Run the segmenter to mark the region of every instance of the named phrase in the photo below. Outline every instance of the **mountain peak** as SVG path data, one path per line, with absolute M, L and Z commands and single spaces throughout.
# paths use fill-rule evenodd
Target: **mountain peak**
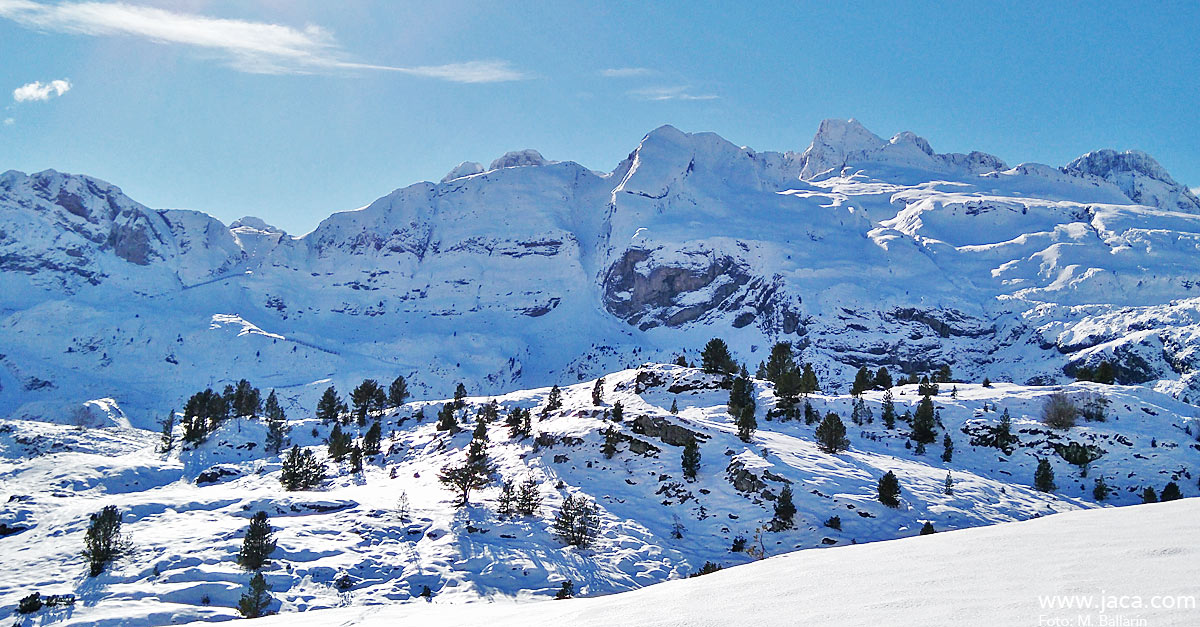
M 1122 152 L 1110 149 L 1103 149 L 1087 153 L 1064 166 L 1063 171 L 1070 174 L 1095 176 L 1115 185 L 1133 201 L 1140 204 L 1189 213 L 1200 213 L 1200 201 L 1192 191 L 1175 180 L 1153 157 L 1139 150 L 1129 150 Z
M 486 171 L 480 163 L 471 161 L 464 161 L 451 170 L 439 181 L 443 183 L 453 180 L 470 176 Z
M 542 166 L 550 164 L 537 150 L 531 149 L 525 149 L 518 151 L 512 151 L 493 161 L 490 166 L 492 170 L 511 167 L 538 166 Z

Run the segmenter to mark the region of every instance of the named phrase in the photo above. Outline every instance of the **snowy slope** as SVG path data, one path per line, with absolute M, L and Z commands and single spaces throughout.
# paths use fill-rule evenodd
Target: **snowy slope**
M 912 132 L 881 139 L 854 121 L 829 120 L 802 153 L 757 152 L 708 133 L 686 133 L 667 125 L 653 131 L 610 173 L 598 173 L 572 162 L 548 160 L 532 149 L 506 154 L 489 165 L 462 163 L 438 183 L 418 183 L 395 191 L 358 210 L 335 213 L 306 235 L 294 237 L 251 217 L 226 225 L 196 212 L 148 209 L 97 179 L 52 172 L 0 175 L 0 415 L 33 416 L 58 422 L 87 400 L 112 397 L 139 427 L 198 389 L 246 379 L 280 390 L 295 407 L 309 407 L 327 379 L 345 389 L 362 379 L 407 376 L 423 397 L 446 396 L 460 379 L 478 394 L 586 380 L 605 372 L 694 353 L 712 336 L 726 337 L 738 358 L 754 367 L 774 340 L 792 340 L 828 382 L 847 382 L 861 364 L 917 375 L 949 363 L 961 377 L 1036 384 L 1067 382 L 1077 368 L 1113 360 L 1121 383 L 1144 384 L 1183 400 L 1200 397 L 1200 293 L 1200 215 L 1189 192 L 1144 153 L 1091 152 L 1063 169 L 1030 163 L 1012 167 L 985 153 L 940 154 Z
M 1200 516 L 1200 501 L 1191 500 L 1126 508 L 1073 512 L 1045 519 L 874 544 L 793 553 L 691 579 L 669 582 L 614 596 L 530 604 L 484 603 L 456 605 L 430 604 L 346 608 L 258 619 L 253 625 L 416 625 L 520 627 L 574 625 L 581 627 L 648 626 L 694 627 L 727 625 L 774 626 L 820 624 L 851 626 L 895 625 L 919 627 L 956 624 L 1035 625 L 1042 621 L 1078 621 L 1088 618 L 1095 624 L 1140 624 L 1185 627 L 1200 621 L 1194 582 L 1200 574 L 1195 547 L 1186 540 L 1194 534 L 1193 522 Z
M 822 452 L 813 443 L 815 425 L 766 419 L 776 400 L 769 382 L 755 381 L 759 429 L 748 444 L 737 438 L 718 379 L 691 368 L 650 364 L 605 376 L 602 405 L 592 405 L 592 381 L 563 388 L 564 406 L 534 421 L 532 437 L 512 438 L 503 423 L 490 426 L 488 453 L 498 466 L 498 479 L 538 481 L 545 502 L 537 517 L 503 519 L 496 515 L 497 483 L 475 494 L 469 507 L 457 510 L 435 476 L 442 467 L 462 460 L 477 410 L 489 397 L 471 397 L 460 415 L 461 433 L 438 432 L 432 422 L 443 401 L 419 401 L 385 412 L 383 453 L 368 460 L 363 474 L 328 461 L 331 478 L 319 490 L 287 493 L 279 489 L 280 458 L 263 453 L 264 424 L 234 419 L 195 450 L 154 453 L 157 434 L 123 426 L 79 429 L 32 420 L 0 421 L 0 493 L 8 500 L 1 523 L 18 531 L 0 539 L 0 607 L 11 607 L 30 591 L 77 594 L 81 603 L 55 619 L 70 624 L 152 624 L 233 618 L 247 576 L 234 562 L 248 518 L 260 509 L 269 512 L 280 545 L 266 574 L 281 612 L 391 603 L 426 603 L 417 595 L 428 585 L 435 603 L 545 600 L 568 578 L 583 597 L 629 591 L 693 573 L 709 560 L 730 567 L 753 559 L 730 549 L 738 535 L 749 540 L 772 518 L 775 498 L 790 483 L 798 511 L 793 529 L 762 532 L 766 554 L 912 537 L 927 520 L 942 532 L 1101 506 L 1091 498 L 1094 479 L 1103 476 L 1115 492 L 1103 505 L 1135 505 L 1142 489 L 1176 481 L 1186 497 L 1197 496 L 1200 420 L 1194 408 L 1145 387 L 1074 384 L 1065 389 L 1073 397 L 1099 393 L 1110 399 L 1109 418 L 1053 433 L 1036 422 L 1042 401 L 1059 388 L 1002 384 L 945 386 L 936 400 L 942 424 L 937 440 L 923 456 L 907 446 L 907 424 L 889 430 L 880 423 L 882 392 L 865 395 L 873 416 L 859 426 L 850 423 L 851 398 L 821 393 L 809 399 L 818 412 L 835 411 L 846 418 L 851 449 L 833 456 Z M 119 507 L 136 553 L 96 579 L 88 579 L 79 553 L 88 515 L 110 503 Z M 601 506 L 598 542 L 586 551 L 567 547 L 550 532 L 554 515 L 566 495 L 584 495 Z M 329 427 L 294 411 L 290 439 L 323 455 Z M 1009 453 L 972 440 L 996 423 L 1003 409 L 1010 411 L 1018 441 Z M 1098 446 L 1103 452 L 1084 476 L 1055 451 L 1069 442 Z M 681 477 L 680 438 L 690 434 L 700 440 L 701 467 L 696 481 Z M 498 395 L 502 417 L 514 406 L 541 411 L 548 388 Z M 901 506 L 888 509 L 876 500 L 876 481 L 889 470 L 899 476 Z M 1038 457 L 1050 459 L 1059 489 L 1052 494 L 1031 487 Z M 914 385 L 893 388 L 898 411 L 912 410 L 918 398 Z M 602 455 L 603 430 L 612 426 L 622 435 L 613 458 Z M 617 401 L 626 409 L 622 424 L 603 417 Z M 954 440 L 953 459 L 942 462 L 942 432 Z M 396 510 L 402 493 L 409 502 L 407 516 Z M 841 517 L 840 531 L 824 525 L 831 516 Z M 893 577 L 910 569 L 886 564 Z M 954 480 L 952 494 L 944 493 L 947 474 Z M 1028 602 L 1019 598 L 1012 611 L 1024 611 Z M 200 475 L 222 476 L 197 486 Z

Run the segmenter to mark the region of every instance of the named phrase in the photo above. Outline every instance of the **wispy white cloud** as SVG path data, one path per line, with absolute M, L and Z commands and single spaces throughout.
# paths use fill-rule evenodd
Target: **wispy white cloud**
M 15 119 L 10 117 L 4 119 L 3 124 L 6 126 L 11 126 L 15 124 Z
M 612 78 L 628 78 L 649 76 L 657 73 L 653 69 L 642 67 L 622 67 L 620 68 L 612 68 L 604 69 L 600 71 L 601 76 Z
M 650 87 L 631 90 L 627 93 L 637 98 L 654 101 L 687 100 L 694 101 L 719 99 L 717 94 L 695 93 L 687 86 L 670 86 L 668 87 Z
M 64 94 L 70 90 L 72 86 L 68 80 L 62 79 L 58 80 L 53 80 L 44 84 L 39 81 L 32 82 L 21 86 L 13 91 L 13 97 L 16 102 L 45 101 Z
M 182 45 L 220 56 L 228 66 L 241 72 L 268 74 L 295 74 L 355 70 L 380 70 L 463 83 L 481 83 L 519 80 L 529 77 L 505 61 L 475 61 L 432 66 L 403 67 L 354 62 L 341 48 L 332 34 L 319 26 L 310 25 L 300 28 L 271 23 L 219 18 L 117 2 L 64 2 L 56 4 L 43 4 L 26 0 L 0 0 L 0 16 L 35 30 L 94 36 L 133 36 L 164 44 Z

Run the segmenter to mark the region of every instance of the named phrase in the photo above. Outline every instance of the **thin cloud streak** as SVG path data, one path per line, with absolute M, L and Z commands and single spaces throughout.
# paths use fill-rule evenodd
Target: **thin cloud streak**
M 601 70 L 599 75 L 610 78 L 628 78 L 649 76 L 657 73 L 653 69 L 641 67 L 624 67 L 620 68 L 612 68 Z
M 164 44 L 183 45 L 223 55 L 226 64 L 237 71 L 259 74 L 304 74 L 335 71 L 380 70 L 460 83 L 483 83 L 519 80 L 529 77 L 505 61 L 474 61 L 431 66 L 402 67 L 355 62 L 349 59 L 330 32 L 316 25 L 295 28 L 285 25 L 234 19 L 215 18 L 117 2 L 67 2 L 51 5 L 24 0 L 0 0 L 0 16 L 33 30 L 92 36 L 133 36 Z
M 711 100 L 718 99 L 719 96 L 712 94 L 696 94 L 689 91 L 690 88 L 685 86 L 674 86 L 672 87 L 652 87 L 630 90 L 628 94 L 640 99 L 654 101 L 668 101 L 672 100 L 695 101 Z
M 68 92 L 72 86 L 68 80 L 62 79 L 51 81 L 44 84 L 38 81 L 23 85 L 13 91 L 14 101 L 19 103 L 37 101 L 46 101 L 52 98 L 60 96 Z

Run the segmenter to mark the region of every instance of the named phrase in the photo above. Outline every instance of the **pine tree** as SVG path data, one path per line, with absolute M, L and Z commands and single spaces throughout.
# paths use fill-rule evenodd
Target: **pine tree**
M 1158 502 L 1158 497 L 1153 488 L 1148 486 L 1144 490 L 1142 494 L 1143 503 L 1154 503 Z
M 992 387 L 992 383 L 990 379 L 990 378 L 985 377 L 982 382 L 982 387 L 987 388 L 988 388 Z
M 1007 408 L 1005 408 L 1002 413 L 995 430 L 997 447 L 1002 449 L 1006 448 L 1015 441 L 1012 431 L 1012 426 L 1011 417 Z
M 381 453 L 381 444 L 382 434 L 381 423 L 379 420 L 375 420 L 367 431 L 363 438 L 362 445 L 362 453 L 369 456 Z
M 701 354 L 701 364 L 704 372 L 710 374 L 734 374 L 737 370 L 737 366 L 731 355 L 725 342 L 719 338 L 712 338 L 705 346 Z
M 262 573 L 256 573 L 248 583 L 248 591 L 241 596 L 238 604 L 239 612 L 246 618 L 258 618 L 266 615 L 272 598 L 269 592 L 271 588 L 267 583 Z
M 835 413 L 829 411 L 815 431 L 815 437 L 821 450 L 832 455 L 848 449 L 849 441 L 846 436 L 846 429 L 839 416 Z
M 941 458 L 943 462 L 951 462 L 953 455 L 953 442 L 948 432 L 944 434 L 943 443 L 944 450 Z
M 1182 499 L 1181 491 L 1176 482 L 1172 481 L 1167 484 L 1163 489 L 1160 495 L 1159 499 L 1161 502 L 1165 502 Z
M 498 402 L 495 398 L 491 398 L 486 404 L 482 405 L 477 414 L 477 420 L 489 425 L 498 420 L 500 411 L 500 407 Z
M 238 564 L 244 569 L 255 571 L 260 570 L 268 561 L 270 554 L 276 549 L 276 543 L 272 537 L 272 532 L 267 513 L 261 510 L 255 513 L 247 529 L 242 546 L 237 559 Z
M 615 427 L 610 426 L 603 431 L 604 441 L 602 447 L 602 453 L 609 460 L 616 454 L 619 441 L 618 433 Z
M 121 518 L 116 505 L 110 505 L 91 515 L 89 526 L 85 535 L 85 549 L 83 554 L 89 563 L 89 574 L 93 577 L 98 576 L 108 564 L 130 552 L 131 545 L 121 532 Z
M 335 424 L 330 434 L 327 449 L 327 453 L 330 459 L 339 462 L 349 453 L 351 448 L 352 436 L 348 433 L 343 433 L 340 424 Z
M 584 496 L 569 495 L 565 498 L 555 519 L 552 528 L 564 543 L 581 548 L 585 548 L 593 542 L 598 532 L 599 520 L 599 512 L 598 507 L 588 501 Z
M 554 598 L 558 600 L 570 599 L 574 597 L 574 586 L 573 581 L 567 580 L 562 582 L 560 590 L 557 591 Z
M 547 398 L 543 414 L 560 409 L 563 403 L 561 389 L 556 385 L 554 385 L 551 390 Z
M 436 425 L 436 430 L 441 431 L 445 431 L 458 432 L 458 424 L 455 415 L 455 406 L 453 402 L 443 404 L 438 413 L 438 419 Z
M 497 502 L 497 513 L 501 516 L 512 516 L 516 511 L 516 494 L 515 487 L 512 481 L 504 481 L 501 486 L 501 492 Z
M 1102 360 L 1096 370 L 1095 375 L 1093 380 L 1098 383 L 1109 385 L 1113 385 L 1115 382 L 1115 369 L 1112 363 L 1107 360 Z
M 803 395 L 811 394 L 820 391 L 819 382 L 810 364 L 806 363 L 803 368 L 803 372 L 801 376 L 800 386 L 800 390 Z
M 926 395 L 918 403 L 916 412 L 913 418 L 910 438 L 916 442 L 926 444 L 934 442 L 936 437 L 935 426 L 934 406 L 931 399 Z
M 949 365 L 943 365 L 939 370 L 937 377 L 937 383 L 948 383 L 952 382 L 952 378 L 951 369 Z
M 281 484 L 286 491 L 306 490 L 314 488 L 324 481 L 326 473 L 325 465 L 318 461 L 311 450 L 301 451 L 299 447 L 294 445 L 283 462 L 280 478 Z
M 850 394 L 857 397 L 872 387 L 874 382 L 872 375 L 866 366 L 861 366 L 857 373 L 854 381 L 850 389 Z
M 373 379 L 366 379 L 351 392 L 351 401 L 354 407 L 355 417 L 360 426 L 366 425 L 366 420 L 370 412 L 382 410 L 387 402 L 387 396 L 377 381 Z
M 681 458 L 682 470 L 684 477 L 689 480 L 695 480 L 698 472 L 701 460 L 701 454 L 697 443 L 695 437 L 689 437 L 684 446 Z
M 389 386 L 388 391 L 388 404 L 394 407 L 398 407 L 404 404 L 410 395 L 406 380 L 403 376 L 397 376 Z
M 928 376 L 922 376 L 918 385 L 918 392 L 921 396 L 928 397 L 937 395 L 940 389 L 938 383 L 931 383 Z
M 363 454 L 361 446 L 357 443 L 354 443 L 350 448 L 349 452 L 350 468 L 351 472 L 357 474 L 363 472 Z
M 1096 479 L 1092 494 L 1094 499 L 1099 502 L 1106 500 L 1111 493 L 1111 489 L 1102 476 L 1097 478 Z
M 265 444 L 266 450 L 273 454 L 279 454 L 285 445 L 290 428 L 286 421 L 286 415 L 279 403 L 275 390 L 271 390 L 263 409 L 263 415 L 266 420 L 268 429 Z
M 948 470 L 945 480 L 944 485 L 943 494 L 948 495 L 952 495 L 954 482 L 951 474 Z
M 873 383 L 874 387 L 887 390 L 893 387 L 893 380 L 889 372 L 886 367 L 881 366 L 875 375 Z
M 510 438 L 522 438 L 528 436 L 531 432 L 531 414 L 530 410 L 518 407 L 513 407 L 506 419 L 506 423 L 510 429 Z
M 773 529 L 779 531 L 791 528 L 794 523 L 794 517 L 797 511 L 793 501 L 793 492 L 790 485 L 785 485 L 782 490 L 774 505 Z
M 817 423 L 820 419 L 819 413 L 815 410 L 810 402 L 806 399 L 804 407 L 804 421 L 806 425 L 811 425 Z
M 743 406 L 737 420 L 738 437 L 744 442 L 749 442 L 757 426 L 755 415 L 755 409 L 753 404 Z
M 465 400 L 468 394 L 464 384 L 460 381 L 456 386 L 454 394 L 454 405 L 457 410 L 465 407 Z
M 749 379 L 744 377 L 739 376 L 733 380 L 727 405 L 727 412 L 732 416 L 737 417 L 741 415 L 744 407 L 749 406 L 753 408 L 756 405 L 753 397 L 753 385 Z
M 603 403 L 603 388 L 605 381 L 605 377 L 600 377 L 595 383 L 592 392 L 592 401 L 594 406 L 601 406 Z
M 1057 487 L 1054 481 L 1054 472 L 1048 459 L 1044 458 L 1039 458 L 1037 467 L 1034 477 L 1034 485 L 1037 490 L 1045 492 L 1053 492 Z
M 899 497 L 901 490 L 897 479 L 893 472 L 889 471 L 878 481 L 878 493 L 877 497 L 879 502 L 890 508 L 895 508 L 899 506 Z
M 232 389 L 232 394 L 228 396 L 227 400 L 235 417 L 245 417 L 254 416 L 258 414 L 260 410 L 261 400 L 260 391 L 252 386 L 247 380 L 243 379 L 238 381 L 236 387 Z
M 542 496 L 537 482 L 531 476 L 522 483 L 518 492 L 516 504 L 517 510 L 522 516 L 536 516 L 542 504 Z
M 762 378 L 770 381 L 778 386 L 783 375 L 797 370 L 793 354 L 793 348 L 791 342 L 778 342 L 773 345 L 768 359 L 763 368 L 763 374 Z
M 613 421 L 618 423 L 623 421 L 623 405 L 619 400 L 613 404 L 611 416 Z
M 465 462 L 459 466 L 451 466 L 444 468 L 438 477 L 440 482 L 447 487 L 456 490 L 458 498 L 454 505 L 462 507 L 468 504 L 471 491 L 485 487 L 491 481 L 491 477 L 495 472 L 495 467 L 490 461 L 486 452 L 486 443 L 479 440 L 473 440 L 469 446 Z
M 472 439 L 476 441 L 489 442 L 488 427 L 488 423 L 481 415 L 476 421 L 475 427 L 472 432 Z
M 677 400 L 673 398 L 672 403 L 669 412 L 674 415 L 678 414 L 679 409 L 678 411 Z
M 276 392 L 272 389 L 267 398 L 262 411 L 263 415 L 268 421 L 273 420 L 283 420 L 286 418 L 285 413 L 280 404 Z
M 920 531 L 920 535 L 930 535 L 936 533 L 934 528 L 930 521 L 926 521 L 922 527 Z
M 892 392 L 889 385 L 884 394 L 882 405 L 881 415 L 885 428 L 890 430 L 895 428 L 895 422 L 896 418 L 895 407 Z
M 159 453 L 168 453 L 173 450 L 175 442 L 174 437 L 175 413 L 173 409 L 167 416 L 160 421 L 161 431 L 160 441 L 157 449 Z
M 333 386 L 329 386 L 323 393 L 318 403 L 316 411 L 316 416 L 324 424 L 328 424 L 337 421 L 340 414 L 347 408 Z

